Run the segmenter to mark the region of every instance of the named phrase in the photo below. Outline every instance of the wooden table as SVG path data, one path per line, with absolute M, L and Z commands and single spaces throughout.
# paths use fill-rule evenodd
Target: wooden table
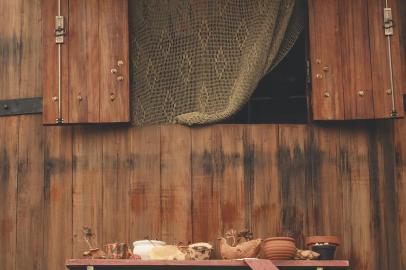
M 175 270 L 193 270 L 200 269 L 198 270 L 220 269 L 247 270 L 251 269 L 256 270 L 274 270 L 278 269 L 283 270 L 347 270 L 349 266 L 349 262 L 344 260 L 324 261 L 301 261 L 297 260 L 275 261 L 255 259 L 239 260 L 217 260 L 195 261 L 179 261 L 133 260 L 91 259 L 71 259 L 66 261 L 66 267 L 72 270 L 110 270 L 114 269 L 125 270 L 141 270 L 139 269 L 156 270 L 166 269 Z

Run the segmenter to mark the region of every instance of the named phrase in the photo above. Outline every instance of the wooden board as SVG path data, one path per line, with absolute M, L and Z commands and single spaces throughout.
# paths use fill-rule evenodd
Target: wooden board
M 15 270 L 16 248 L 17 216 L 17 182 L 18 160 L 18 121 L 16 117 L 9 117 L 7 118 L 0 118 L 0 179 L 0 207 L 2 208 L 0 212 L 0 237 L 1 241 L 0 264 L 7 269 Z
M 161 211 L 162 207 L 161 194 L 161 163 L 160 152 L 161 154 L 160 129 L 159 125 L 140 129 L 132 129 L 128 131 L 130 136 L 130 146 L 128 160 L 128 169 L 130 176 L 129 193 L 130 207 L 128 215 L 130 220 L 129 241 L 141 240 L 146 238 L 151 239 L 162 239 L 161 228 Z
M 222 235 L 221 202 L 221 193 L 222 195 L 221 184 L 222 178 L 221 151 L 219 145 L 221 145 L 221 137 L 216 127 L 200 128 L 191 130 L 192 150 L 191 164 L 192 174 L 192 196 L 193 200 L 192 207 L 193 235 L 193 242 L 209 242 L 216 248 L 213 256 L 216 258 L 221 258 L 217 248 L 219 247 L 217 238 Z
M 58 116 L 58 99 L 54 99 L 58 97 L 58 60 L 57 46 L 55 42 L 55 17 L 58 13 L 57 1 L 53 0 L 42 0 L 42 29 L 37 29 L 42 32 L 42 49 L 40 52 L 44 55 L 42 65 L 43 71 L 41 77 L 43 85 L 43 123 L 45 124 L 54 125 Z M 69 36 L 64 37 L 66 41 L 64 45 L 63 43 L 61 57 L 63 65 L 61 67 L 62 78 L 61 82 L 62 86 L 61 101 L 61 110 L 64 121 L 69 122 L 69 98 L 68 85 L 69 72 L 68 67 L 69 51 L 67 43 L 69 40 Z M 61 1 L 61 12 L 65 18 L 65 25 L 69 23 L 69 1 Z
M 250 126 L 250 138 L 249 142 L 250 148 L 249 152 L 252 157 L 251 166 L 252 181 L 251 210 L 251 216 L 252 230 L 254 235 L 262 237 L 269 236 L 275 236 L 282 230 L 282 200 L 280 190 L 281 182 L 278 176 L 278 126 L 273 126 L 259 125 L 257 126 Z
M 334 119 L 339 120 L 344 119 L 344 96 L 343 79 L 341 70 L 342 64 L 340 41 L 341 38 L 339 25 L 340 21 L 338 13 L 339 7 L 339 1 L 328 1 L 327 5 L 325 0 L 312 0 L 308 1 L 309 9 L 309 28 L 310 50 L 311 76 L 312 85 L 311 96 L 312 111 L 314 120 L 325 120 Z M 328 72 L 322 70 L 327 66 Z
M 103 208 L 103 239 L 104 243 L 124 242 L 128 242 L 129 238 L 130 223 L 129 208 L 130 210 L 129 188 L 131 177 L 131 171 L 129 167 L 130 163 L 128 161 L 131 145 L 130 135 L 127 131 L 127 128 L 116 128 L 103 129 L 102 140 L 102 162 Z
M 401 260 L 400 265 L 401 270 L 406 267 L 406 219 L 402 217 L 406 215 L 406 152 L 406 140 L 404 139 L 406 136 L 406 122 L 404 119 L 400 121 L 396 121 L 394 128 L 395 159 L 396 164 L 395 169 L 396 189 L 396 193 L 392 196 L 396 196 L 397 202 L 398 214 L 396 219 L 398 223 L 399 233 L 400 250 L 399 255 Z
M 73 209 L 72 200 L 73 195 L 72 174 L 72 128 L 47 127 L 44 131 L 44 198 L 45 203 L 44 208 L 44 269 L 62 269 L 61 265 L 67 257 L 72 257 L 72 242 L 73 237 L 72 230 L 73 225 L 72 220 L 72 213 Z
M 173 125 L 161 126 L 161 147 L 160 151 L 161 155 L 161 218 L 162 240 L 175 244 L 181 242 L 186 244 L 192 240 L 192 220 L 191 216 L 192 206 L 192 200 L 191 193 L 192 189 L 191 182 L 191 144 L 190 129 L 185 127 Z
M 126 122 L 130 121 L 130 98 L 129 83 L 130 79 L 129 74 L 129 42 L 128 15 L 128 1 L 124 0 L 99 0 L 100 4 L 99 14 L 100 18 L 99 32 L 100 46 L 100 114 L 100 122 Z M 111 73 L 111 68 L 117 68 L 118 71 L 117 76 Z M 124 77 L 122 81 L 117 80 L 118 76 Z M 122 61 L 122 65 L 118 66 L 118 61 Z
M 388 92 L 391 88 L 389 69 L 388 43 L 384 34 L 383 23 L 383 17 L 384 1 L 376 0 L 329 1 L 311 0 L 309 4 L 309 27 L 312 91 L 311 91 L 313 119 L 318 120 L 368 119 L 400 117 L 404 116 L 402 92 L 405 86 L 404 51 L 404 45 L 401 38 L 403 34 L 399 32 L 401 27 L 394 27 L 394 34 L 391 38 L 392 62 L 395 93 Z M 392 7 L 395 20 L 400 22 L 398 8 L 395 0 L 388 4 Z
M 44 184 L 43 180 L 44 176 L 43 135 L 43 130 L 41 126 L 41 116 L 21 116 L 19 126 L 18 146 L 17 191 L 17 216 L 16 245 L 17 257 L 22 256 L 23 260 L 16 259 L 16 269 L 42 269 L 44 264 L 43 259 L 44 220 Z M 26 137 L 29 136 L 29 141 Z M 33 145 L 32 141 L 36 142 Z
M 301 207 L 308 204 L 306 198 L 307 194 L 306 175 L 306 160 L 305 143 L 307 135 L 307 130 L 305 125 L 287 125 L 279 127 L 278 142 L 278 177 L 281 183 L 280 190 L 282 197 L 282 203 L 283 211 L 281 216 L 282 222 L 282 230 L 277 234 L 291 236 L 295 238 L 300 246 L 304 243 L 304 238 L 306 234 L 307 226 L 307 211 L 308 207 Z
M 83 228 L 90 228 L 95 235 L 96 244 L 100 247 L 104 244 L 103 239 L 103 192 L 102 169 L 102 139 L 96 127 L 91 127 L 87 128 L 77 128 L 73 129 L 73 134 L 72 145 L 73 151 L 72 155 L 73 169 L 72 176 L 73 174 L 73 214 L 72 219 L 73 229 L 73 256 L 77 257 L 81 257 L 83 252 L 89 248 L 83 238 Z
M 226 126 L 218 126 L 218 131 L 221 137 L 221 143 L 220 147 L 222 152 L 222 159 L 220 163 L 222 175 L 221 176 L 221 209 L 222 231 L 225 232 L 231 229 L 242 230 L 246 228 L 250 230 L 249 203 L 250 205 L 249 195 L 251 188 L 251 177 L 249 174 L 249 167 L 246 175 L 245 172 L 245 162 L 251 162 L 245 159 L 244 144 L 246 142 L 244 126 L 242 125 L 228 125 Z
M 69 123 L 84 123 L 99 122 L 100 118 L 99 110 L 100 94 L 100 56 L 99 29 L 99 4 L 104 1 L 94 0 L 83 1 L 79 0 L 69 0 L 69 21 L 68 27 L 69 39 L 66 44 L 69 50 L 68 67 L 69 74 L 68 85 L 68 92 L 69 98 L 68 102 L 69 106 Z
M 71 1 L 62 1 L 62 16 L 64 16 L 67 33 L 62 49 L 62 91 L 61 95 L 62 117 L 65 124 L 110 123 L 130 122 L 129 97 L 129 70 L 128 3 L 124 0 L 97 0 L 83 1 L 73 0 Z M 44 124 L 55 124 L 58 110 L 58 102 L 55 98 L 58 94 L 58 57 L 54 31 L 57 12 L 56 0 L 47 0 L 43 2 L 44 30 L 44 67 L 46 71 L 43 78 L 44 84 Z M 113 74 L 111 69 L 117 69 L 117 73 Z M 124 80 L 118 80 L 120 76 Z
M 368 9 L 365 8 L 365 1 L 361 0 L 339 1 L 339 9 L 338 9 L 340 29 L 340 40 L 341 54 L 335 57 L 341 57 L 343 88 L 345 119 L 366 119 L 375 117 L 374 111 L 371 72 L 371 65 L 369 45 L 369 34 Z
M 305 267 L 326 267 L 327 269 L 331 267 L 345 269 L 349 266 L 349 262 L 344 260 L 333 260 L 319 261 L 315 260 L 311 261 L 283 260 L 277 260 L 273 261 L 267 260 L 262 260 L 248 259 L 244 261 L 242 260 L 216 260 L 188 261 L 148 260 L 114 260 L 110 259 L 104 260 L 97 259 L 93 260 L 85 259 L 72 259 L 67 260 L 66 264 L 69 269 L 74 269 L 79 266 L 85 266 L 89 265 L 96 266 L 102 266 L 106 267 L 110 266 L 121 267 L 119 266 L 145 267 L 151 266 L 160 267 L 171 267 L 175 266 L 184 268 L 185 267 L 193 268 L 212 267 L 220 268 L 221 267 L 225 268 L 240 269 L 273 269 L 270 267 L 274 266 L 290 268 Z

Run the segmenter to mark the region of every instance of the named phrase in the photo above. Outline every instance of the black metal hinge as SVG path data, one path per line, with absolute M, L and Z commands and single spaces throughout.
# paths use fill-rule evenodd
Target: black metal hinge
M 13 99 L 5 100 L 0 100 L 0 117 L 3 116 L 7 116 L 27 114 L 38 114 L 42 113 L 42 97 L 34 97 L 32 98 Z

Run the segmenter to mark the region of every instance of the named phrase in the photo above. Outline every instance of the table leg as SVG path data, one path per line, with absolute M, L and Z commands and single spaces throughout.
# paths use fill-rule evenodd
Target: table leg
M 86 270 L 94 270 L 94 266 L 88 266 L 87 265 Z

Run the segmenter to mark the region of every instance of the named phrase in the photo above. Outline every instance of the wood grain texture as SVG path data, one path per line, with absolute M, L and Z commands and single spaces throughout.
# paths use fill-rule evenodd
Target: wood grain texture
M 282 217 L 281 193 L 279 188 L 281 184 L 278 174 L 278 145 L 279 141 L 278 132 L 278 126 L 267 126 L 260 125 L 256 126 L 250 126 L 250 140 L 252 160 L 251 166 L 252 180 L 253 180 L 251 193 L 251 214 L 252 230 L 255 235 L 263 237 L 275 235 L 282 230 Z
M 309 11 L 309 27 L 311 74 L 312 86 L 311 97 L 313 117 L 314 120 L 344 119 L 344 112 L 343 79 L 341 70 L 342 64 L 340 41 L 341 37 L 340 29 L 339 6 L 339 1 L 312 0 L 308 1 Z M 323 67 L 328 67 L 328 72 L 323 72 Z M 322 78 L 318 78 L 321 74 Z
M 43 71 L 41 76 L 43 87 L 43 123 L 47 125 L 55 125 L 58 114 L 58 101 L 53 98 L 58 96 L 58 62 L 57 46 L 55 42 L 55 17 L 57 13 L 57 1 L 53 0 L 42 0 L 42 49 L 36 53 L 42 53 L 43 57 L 42 64 Z M 69 49 L 68 45 L 69 39 L 70 39 L 68 34 L 65 38 L 65 42 L 62 46 L 62 74 L 62 84 L 61 103 L 62 115 L 65 122 L 69 122 L 69 97 L 68 86 L 69 72 L 68 68 L 69 64 Z M 65 18 L 65 26 L 69 25 L 69 1 L 61 1 L 61 12 Z
M 388 46 L 383 27 L 383 15 L 384 1 L 376 0 L 363 1 L 359 0 L 328 1 L 312 0 L 309 4 L 309 27 L 312 85 L 312 108 L 314 120 L 370 119 L 379 118 L 392 118 L 392 94 L 386 91 L 391 90 L 389 70 Z M 394 34 L 391 38 L 391 44 L 394 75 L 394 91 L 396 117 L 404 116 L 402 92 L 405 85 L 405 48 L 403 40 L 402 26 L 394 26 Z M 401 22 L 397 0 L 389 1 L 389 6 L 393 8 L 394 19 Z
M 100 53 L 99 30 L 99 4 L 104 1 L 94 0 L 82 1 L 80 0 L 69 0 L 69 26 L 68 30 L 69 36 L 69 63 L 68 67 L 69 71 L 69 122 L 74 123 L 99 122 L 100 118 L 100 114 L 99 110 L 100 106 Z
M 191 147 L 192 151 L 191 163 L 192 173 L 192 195 L 193 201 L 192 205 L 193 235 L 193 242 L 202 242 L 207 241 L 216 247 L 213 257 L 221 258 L 218 251 L 218 243 L 217 239 L 222 233 L 221 200 L 222 189 L 221 188 L 223 164 L 221 162 L 221 138 L 217 127 L 213 127 L 193 129 L 191 132 L 191 137 L 192 143 Z
M 398 77 L 402 79 L 401 88 L 397 90 L 402 94 L 406 94 L 406 38 L 406 17 L 402 15 L 406 14 L 406 5 L 404 5 L 404 1 L 400 0 L 396 0 L 395 2 L 391 1 L 390 0 L 391 5 L 393 3 L 396 7 L 394 16 L 397 23 L 398 27 L 396 30 L 399 34 L 399 40 L 400 48 L 399 55 L 401 66 L 400 77 L 398 74 Z
M 340 129 L 340 158 L 344 163 L 344 167 L 342 173 L 343 199 L 343 220 L 351 220 L 351 223 L 343 223 L 344 239 L 349 238 L 343 244 L 344 253 L 343 255 L 350 259 L 352 267 L 356 269 L 374 269 L 375 262 L 371 260 L 372 250 L 371 248 L 373 236 L 370 228 L 371 215 L 370 206 L 371 201 L 370 192 L 368 156 L 368 145 L 367 134 L 365 126 L 359 125 L 355 131 L 355 125 Z
M 344 108 L 346 119 L 366 119 L 375 117 L 374 110 L 372 87 L 370 51 L 369 46 L 369 32 L 368 9 L 365 8 L 365 1 L 361 0 L 339 1 L 339 18 L 340 28 L 341 62 L 342 66 L 341 68 L 343 84 Z
M 65 124 L 128 122 L 130 118 L 129 105 L 129 49 L 127 0 L 99 0 L 81 1 L 73 0 L 71 1 L 62 1 L 62 14 L 65 18 L 65 24 L 67 31 L 65 42 L 62 46 L 62 115 Z M 54 125 L 58 109 L 58 102 L 53 99 L 58 93 L 58 67 L 57 48 L 54 31 L 57 12 L 57 1 L 45 0 L 42 3 L 42 13 L 44 18 L 43 29 L 44 55 L 44 68 L 46 72 L 43 73 L 44 91 L 44 124 Z M 117 68 L 118 74 L 111 74 L 111 68 Z M 118 68 L 117 64 L 120 59 L 124 64 Z M 124 80 L 118 81 L 118 76 L 123 76 Z
M 161 211 L 162 207 L 161 192 L 161 160 L 160 156 L 161 150 L 160 126 L 153 126 L 140 129 L 132 129 L 128 131 L 130 136 L 130 146 L 128 160 L 128 170 L 130 174 L 129 194 L 130 204 L 129 214 L 130 224 L 129 241 L 133 241 L 147 238 L 152 239 L 162 239 Z
M 243 125 L 230 125 L 226 126 L 218 126 L 221 139 L 221 146 L 222 160 L 220 161 L 223 167 L 222 169 L 221 182 L 221 207 L 222 229 L 223 232 L 235 228 L 233 229 L 241 230 L 245 228 L 250 229 L 249 211 L 248 207 L 250 202 L 249 197 L 249 193 L 251 188 L 251 178 L 249 173 L 250 167 L 245 175 L 245 162 L 250 162 L 251 156 L 245 156 L 246 138 L 245 130 Z
M 0 203 L 1 210 L 0 213 L 0 238 L 1 242 L 0 263 L 5 269 L 15 269 L 16 251 L 17 216 L 17 182 L 18 160 L 18 138 L 19 122 L 16 117 L 9 117 L 5 118 L 0 118 Z
M 170 243 L 175 243 L 182 242 L 185 244 L 192 240 L 192 220 L 191 216 L 192 210 L 192 200 L 191 193 L 192 189 L 191 182 L 191 142 L 190 129 L 182 126 L 171 125 L 161 126 L 161 148 L 160 152 L 161 158 L 161 219 L 162 239 Z
M 19 131 L 18 156 L 17 182 L 17 226 L 16 249 L 18 252 L 18 256 L 22 256 L 23 260 L 16 259 L 16 269 L 42 269 L 44 264 L 43 260 L 44 216 L 44 210 L 43 206 L 44 202 L 44 184 L 43 180 L 44 176 L 43 135 L 43 130 L 41 126 L 41 118 L 38 116 L 24 116 L 20 118 Z M 31 140 L 26 140 L 28 135 Z M 32 144 L 32 140 L 37 143 Z
M 88 249 L 83 237 L 83 227 L 91 228 L 95 236 L 96 243 L 100 246 L 103 245 L 103 187 L 102 174 L 103 170 L 102 163 L 102 137 L 99 135 L 97 126 L 88 128 L 77 128 L 73 129 L 73 137 L 72 141 L 73 147 L 72 159 L 73 163 L 73 214 L 72 218 L 73 226 L 73 256 L 77 257 L 81 257 L 83 252 Z
M 131 176 L 131 171 L 129 167 L 132 165 L 128 161 L 131 145 L 130 135 L 127 131 L 127 128 L 119 128 L 111 129 L 103 129 L 102 140 L 102 166 L 103 170 L 102 175 L 103 183 L 103 239 L 104 243 L 124 242 L 128 242 L 130 223 L 129 214 L 130 202 L 128 194 Z
M 278 172 L 281 185 L 280 188 L 282 195 L 282 205 L 283 209 L 282 216 L 282 230 L 279 234 L 288 234 L 292 236 L 298 241 L 298 245 L 302 245 L 305 237 L 307 228 L 307 207 L 301 207 L 307 203 L 306 197 L 311 194 L 306 194 L 306 158 L 305 145 L 308 132 L 307 127 L 303 125 L 286 125 L 279 127 L 278 142 Z
M 393 14 L 393 19 L 396 24 L 394 28 L 394 34 L 391 38 L 391 48 L 393 65 L 394 75 L 394 85 L 395 107 L 398 117 L 403 117 L 405 113 L 404 114 L 403 94 L 405 93 L 406 85 L 406 39 L 405 41 L 406 33 L 406 20 L 404 15 L 406 10 L 405 3 L 394 0 L 388 0 L 388 6 L 392 8 Z
M 386 91 L 391 88 L 390 80 L 388 52 L 388 47 L 387 40 L 382 27 L 383 23 L 383 10 L 385 6 L 384 1 L 368 0 L 369 25 L 370 36 L 371 58 L 372 78 L 373 84 L 374 108 L 376 118 L 387 118 L 391 115 L 392 109 L 392 95 L 388 95 Z M 395 70 L 394 77 L 396 79 L 395 90 L 396 111 L 399 113 L 399 116 L 403 115 L 403 102 L 401 94 L 402 90 L 396 90 L 399 88 L 403 88 L 399 85 L 400 81 L 398 79 L 402 72 L 398 60 L 400 60 L 399 41 L 399 36 L 398 27 L 394 28 L 395 35 L 391 37 L 392 41 L 392 58 Z M 390 5 L 393 9 L 394 20 L 398 21 L 396 14 L 397 14 L 397 8 L 392 5 Z
M 72 250 L 72 226 L 73 228 L 72 217 L 73 206 L 72 203 L 73 192 L 72 177 L 72 128 L 47 127 L 44 131 L 44 200 L 44 262 L 44 269 L 63 269 L 61 266 L 67 257 L 73 257 Z
M 394 128 L 394 134 L 395 156 L 395 160 L 396 164 L 395 169 L 396 189 L 396 193 L 398 212 L 395 222 L 398 222 L 399 233 L 400 251 L 398 252 L 401 260 L 400 265 L 400 269 L 404 269 L 406 266 L 406 219 L 404 218 L 406 215 L 406 153 L 406 140 L 404 139 L 406 136 L 406 120 L 396 121 Z
M 128 0 L 104 0 L 100 1 L 100 5 L 99 9 L 100 23 L 98 31 L 100 43 L 100 122 L 128 122 L 130 119 L 129 80 L 129 57 Z M 119 71 L 116 75 L 110 72 L 113 67 Z M 118 61 L 123 61 L 122 65 L 118 67 Z M 122 81 L 117 80 L 119 76 L 123 77 Z
M 343 168 L 340 158 L 340 144 L 330 142 L 339 142 L 339 131 L 331 125 L 324 125 L 326 126 L 315 127 L 311 144 L 311 152 L 312 166 L 311 170 L 312 180 L 310 184 L 312 185 L 312 194 L 310 199 L 312 202 L 313 216 L 309 221 L 309 234 L 316 235 L 336 235 L 342 240 L 344 237 L 341 226 L 343 204 L 343 193 L 341 180 L 341 176 Z M 342 257 L 341 253 L 342 249 L 337 249 L 338 257 Z

